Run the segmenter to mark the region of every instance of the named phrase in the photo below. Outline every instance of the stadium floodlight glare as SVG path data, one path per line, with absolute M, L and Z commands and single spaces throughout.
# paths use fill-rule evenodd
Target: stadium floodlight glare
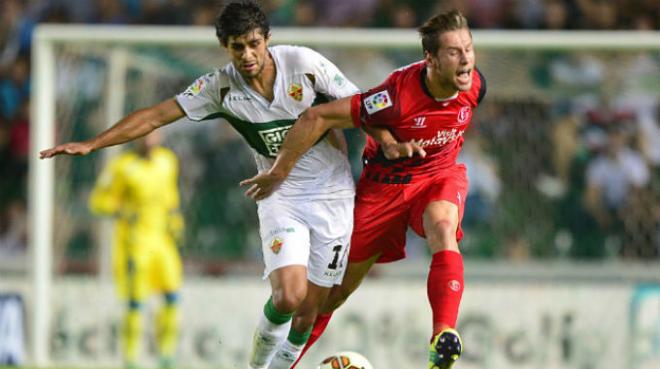
M 96 26 L 95 26 L 42 24 L 36 28 L 33 39 L 32 78 L 29 184 L 29 207 L 30 223 L 29 248 L 31 255 L 32 288 L 27 300 L 31 317 L 31 345 L 30 360 L 32 365 L 43 367 L 49 364 L 50 295 L 53 269 L 52 258 L 54 211 L 54 160 L 39 160 L 39 151 L 52 146 L 55 142 L 57 62 L 55 48 L 64 44 L 75 44 L 84 49 L 85 45 L 103 45 L 112 50 L 108 61 L 111 77 L 107 79 L 106 94 L 104 101 L 107 118 L 111 124 L 123 115 L 124 109 L 126 58 L 122 48 L 133 46 L 165 45 L 169 47 L 187 46 L 218 48 L 218 41 L 211 27 Z M 472 31 L 476 46 L 480 51 L 491 50 L 660 50 L 660 32 L 644 32 L 624 31 L 620 32 L 564 31 L 549 32 L 535 31 Z M 416 31 L 412 29 L 398 29 L 274 28 L 272 43 L 286 43 L 318 47 L 399 49 L 416 50 L 421 47 Z

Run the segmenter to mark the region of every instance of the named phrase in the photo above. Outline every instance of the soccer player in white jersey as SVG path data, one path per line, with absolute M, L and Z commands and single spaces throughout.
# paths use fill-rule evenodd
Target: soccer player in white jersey
M 59 154 L 84 155 L 101 148 L 127 142 L 186 116 L 194 121 L 221 117 L 235 128 L 253 149 L 259 172 L 268 171 L 288 130 L 301 113 L 316 102 L 341 98 L 355 94 L 359 90 L 329 61 L 312 49 L 292 46 L 268 46 L 270 34 L 268 21 L 261 8 L 252 0 L 228 3 L 216 19 L 216 35 L 231 57 L 231 64 L 197 79 L 185 92 L 151 107 L 133 112 L 99 135 L 86 141 L 67 143 L 41 152 L 41 158 L 49 158 Z M 249 361 L 249 369 L 288 369 L 298 356 L 308 338 L 319 308 L 332 286 L 342 282 L 353 222 L 354 185 L 345 153 L 340 149 L 346 145 L 340 133 L 330 132 L 299 160 L 288 178 L 273 195 L 257 203 L 266 276 L 270 279 L 272 293 L 265 305 L 255 333 Z M 245 192 L 252 197 L 260 195 L 254 185 Z M 390 131 L 373 129 L 369 134 L 388 135 Z

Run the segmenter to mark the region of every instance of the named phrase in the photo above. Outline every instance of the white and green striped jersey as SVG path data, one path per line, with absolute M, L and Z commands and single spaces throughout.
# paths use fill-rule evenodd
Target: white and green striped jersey
M 358 92 L 357 87 L 345 77 L 337 67 L 317 52 L 305 47 L 281 45 L 268 48 L 276 66 L 276 79 L 274 85 L 274 98 L 271 103 L 251 88 L 231 63 L 220 69 L 199 78 L 183 92 L 175 97 L 190 120 L 199 121 L 221 117 L 230 124 L 242 135 L 253 150 L 259 172 L 266 171 L 271 167 L 288 130 L 305 109 L 315 104 L 352 95 Z M 278 189 L 281 196 L 310 196 L 326 198 L 342 198 L 354 195 L 354 186 L 346 156 L 323 139 L 301 157 L 287 179 Z

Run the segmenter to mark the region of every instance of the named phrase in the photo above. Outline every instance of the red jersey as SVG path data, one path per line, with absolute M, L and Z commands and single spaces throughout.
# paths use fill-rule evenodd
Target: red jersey
M 476 67 L 472 74 L 473 81 L 470 91 L 460 92 L 454 97 L 444 100 L 436 100 L 427 89 L 424 81 L 426 76 L 426 63 L 422 61 L 394 71 L 381 85 L 356 95 L 351 99 L 351 112 L 356 128 L 362 125 L 387 127 L 399 142 L 413 141 L 423 147 L 427 154 L 425 158 L 417 156 L 395 160 L 386 160 L 376 141 L 368 137 L 363 156 L 364 165 L 363 176 L 373 181 L 384 183 L 404 184 L 433 176 L 455 165 L 459 153 L 462 146 L 464 132 L 471 122 L 473 110 L 486 94 L 486 81 Z

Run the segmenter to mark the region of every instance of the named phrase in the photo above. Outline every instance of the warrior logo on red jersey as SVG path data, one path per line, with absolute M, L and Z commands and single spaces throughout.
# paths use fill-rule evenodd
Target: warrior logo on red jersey
M 420 117 L 416 117 L 413 119 L 414 121 L 412 128 L 426 128 L 426 122 L 425 124 L 426 118 L 427 117 L 421 116 Z
M 460 109 L 460 110 L 457 118 L 459 123 L 464 123 L 470 118 L 471 114 L 471 109 L 469 106 L 465 106 Z
M 455 280 L 452 280 L 448 282 L 448 287 L 452 290 L 456 292 L 458 292 L 459 291 L 461 287 L 461 283 L 459 281 Z

